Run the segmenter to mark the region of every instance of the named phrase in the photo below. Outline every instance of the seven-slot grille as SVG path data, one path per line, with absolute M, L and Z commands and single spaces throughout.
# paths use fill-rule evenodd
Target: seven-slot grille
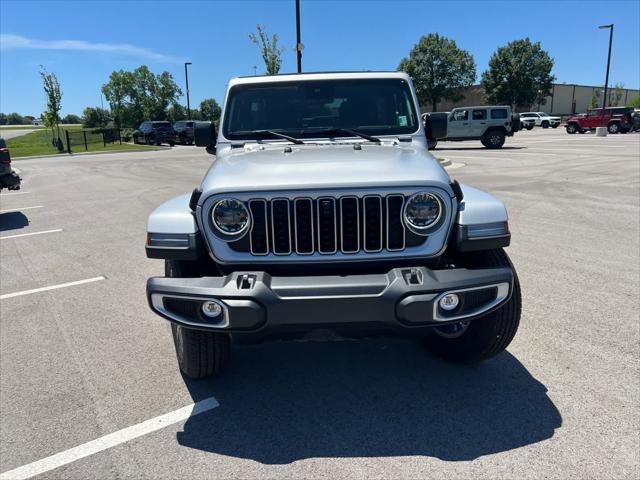
M 360 197 L 349 195 L 338 197 L 321 197 L 313 199 L 308 197 L 263 199 L 251 199 L 248 203 L 253 222 L 249 236 L 249 250 L 254 255 L 288 255 L 294 253 L 301 255 L 319 254 L 333 254 L 340 252 L 347 254 L 361 252 L 400 251 L 405 249 L 405 229 L 402 219 L 402 214 L 405 198 L 403 194 L 391 194 L 386 196 L 370 195 Z

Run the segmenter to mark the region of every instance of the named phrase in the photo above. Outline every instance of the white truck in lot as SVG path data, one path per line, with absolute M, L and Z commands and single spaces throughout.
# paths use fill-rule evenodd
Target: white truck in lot
M 452 362 L 478 362 L 502 352 L 512 340 L 519 325 L 521 305 L 520 288 L 516 272 L 503 248 L 511 243 L 505 206 L 490 194 L 454 181 L 427 150 L 427 137 L 419 115 L 416 95 L 410 78 L 402 72 L 353 72 L 244 77 L 233 79 L 228 85 L 218 132 L 209 122 L 194 124 L 194 142 L 217 156 L 196 190 L 169 200 L 150 214 L 147 227 L 146 256 L 165 260 L 165 275 L 147 280 L 147 300 L 152 310 L 171 323 L 178 364 L 185 375 L 199 379 L 221 372 L 229 360 L 231 344 L 303 337 L 319 329 L 350 337 L 394 335 L 423 339 L 430 351 Z M 466 109 L 468 122 L 477 118 L 473 112 L 482 109 L 487 120 L 499 119 L 499 139 L 510 131 L 509 107 L 474 107 Z M 455 113 L 452 123 L 462 121 L 463 113 Z M 479 129 L 476 135 L 491 141 L 489 135 Z
M 540 126 L 543 128 L 557 128 L 561 123 L 561 117 L 557 116 L 552 116 L 547 113 L 543 112 L 524 112 L 520 113 L 520 117 L 521 121 L 529 121 L 532 119 L 534 123 L 534 126 Z

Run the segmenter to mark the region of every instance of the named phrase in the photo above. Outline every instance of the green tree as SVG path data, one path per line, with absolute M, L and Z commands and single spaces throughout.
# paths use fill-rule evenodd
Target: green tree
M 185 107 L 181 105 L 176 103 L 171 106 L 168 110 L 167 119 L 172 123 L 177 122 L 175 121 L 183 120 L 187 119 L 186 111 Z
M 215 99 L 210 98 L 202 101 L 199 109 L 202 116 L 203 120 L 207 120 L 213 122 L 216 126 L 218 126 L 221 113 L 221 108 Z
M 117 126 L 121 128 L 127 118 L 129 105 L 128 98 L 133 89 L 133 75 L 129 72 L 122 70 L 111 72 L 109 77 L 109 81 L 103 86 L 101 90 L 110 106 L 111 113 Z
M 619 106 L 621 100 L 624 94 L 624 83 L 616 83 L 613 87 L 608 93 L 609 99 L 606 106 L 614 107 Z
M 542 49 L 540 42 L 532 43 L 528 38 L 513 41 L 504 46 L 497 49 L 489 60 L 489 67 L 482 75 L 481 83 L 487 102 L 494 104 L 505 104 L 514 107 L 527 108 L 536 103 L 544 103 L 544 99 L 551 93 L 552 83 L 556 78 L 550 73 L 555 62 L 548 53 Z
M 87 128 L 99 128 L 106 127 L 111 120 L 109 113 L 106 109 L 104 109 L 97 107 L 86 107 L 83 112 L 83 126 Z
M 398 69 L 406 72 L 412 77 L 420 105 L 430 104 L 434 112 L 437 108 L 437 103 L 444 99 L 456 101 L 464 98 L 462 91 L 473 84 L 476 78 L 476 66 L 472 55 L 465 50 L 458 48 L 455 41 L 434 32 L 421 37 L 417 44 L 411 50 L 408 57 L 403 58 L 400 63 Z
M 61 123 L 66 124 L 78 124 L 82 123 L 82 118 L 77 115 L 73 114 L 69 114 L 62 118 L 62 119 Z
M 60 115 L 62 94 L 57 76 L 53 73 L 49 73 L 44 66 L 40 65 L 40 74 L 43 81 L 43 86 L 47 99 L 46 109 L 42 116 L 43 121 L 45 125 L 51 128 L 53 133 L 54 127 L 57 127 L 61 120 Z M 58 138 L 59 136 L 59 128 L 58 130 Z
M 11 125 L 21 125 L 25 124 L 24 117 L 16 112 L 11 112 L 13 113 L 9 113 L 6 117 L 6 124 Z
M 112 72 L 107 83 L 102 86 L 102 91 L 110 105 L 111 113 L 116 124 L 120 127 L 126 126 L 136 127 L 144 120 L 162 120 L 169 119 L 169 106 L 176 105 L 182 92 L 169 72 L 163 72 L 157 75 L 151 72 L 145 64 L 130 72 L 121 70 Z
M 640 96 L 632 100 L 629 104 L 629 106 L 636 108 L 640 108 Z
M 7 123 L 7 115 L 3 113 L 0 113 L 0 125 L 6 125 Z
M 591 97 L 589 107 L 590 109 L 594 109 L 598 108 L 598 99 L 596 93 L 594 92 Z
M 265 65 L 267 75 L 274 75 L 278 74 L 282 63 L 282 53 L 284 52 L 285 48 L 278 47 L 278 39 L 277 34 L 273 34 L 270 39 L 269 36 L 264 25 L 256 25 L 257 33 L 250 33 L 249 38 L 251 42 L 258 46 Z

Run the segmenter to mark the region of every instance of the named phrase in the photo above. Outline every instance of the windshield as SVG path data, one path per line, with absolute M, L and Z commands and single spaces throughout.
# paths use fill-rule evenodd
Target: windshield
M 394 135 L 415 133 L 419 127 L 412 96 L 407 82 L 401 79 L 341 79 L 337 80 L 304 81 L 238 85 L 230 89 L 225 116 L 223 134 L 230 139 L 249 139 L 274 138 L 263 132 L 272 131 L 283 133 L 296 138 L 330 136 L 323 131 L 331 131 L 331 136 L 355 136 L 345 132 L 336 132 L 335 129 L 353 130 L 370 135 Z

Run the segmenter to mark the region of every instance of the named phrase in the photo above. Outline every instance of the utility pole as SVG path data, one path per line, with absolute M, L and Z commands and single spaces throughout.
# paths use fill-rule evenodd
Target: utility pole
M 300 0 L 295 0 L 296 10 L 296 33 L 297 41 L 296 45 L 297 59 L 297 72 L 300 73 L 302 72 L 302 63 L 301 65 L 302 57 L 302 52 L 303 46 L 301 42 L 300 21 Z
M 189 91 L 188 76 L 188 72 L 187 67 L 193 63 L 191 62 L 186 62 L 184 63 L 185 73 L 186 91 L 187 105 L 187 118 L 189 119 L 191 118 L 190 107 Z
M 602 29 L 610 29 L 610 33 L 608 53 L 608 57 L 606 74 L 603 103 L 602 109 L 602 113 L 601 117 L 604 117 L 605 109 L 607 105 L 608 85 L 610 66 L 611 55 L 612 43 L 614 24 L 610 24 L 608 25 L 602 25 L 597 28 Z M 602 125 L 602 119 L 601 121 L 601 127 Z

